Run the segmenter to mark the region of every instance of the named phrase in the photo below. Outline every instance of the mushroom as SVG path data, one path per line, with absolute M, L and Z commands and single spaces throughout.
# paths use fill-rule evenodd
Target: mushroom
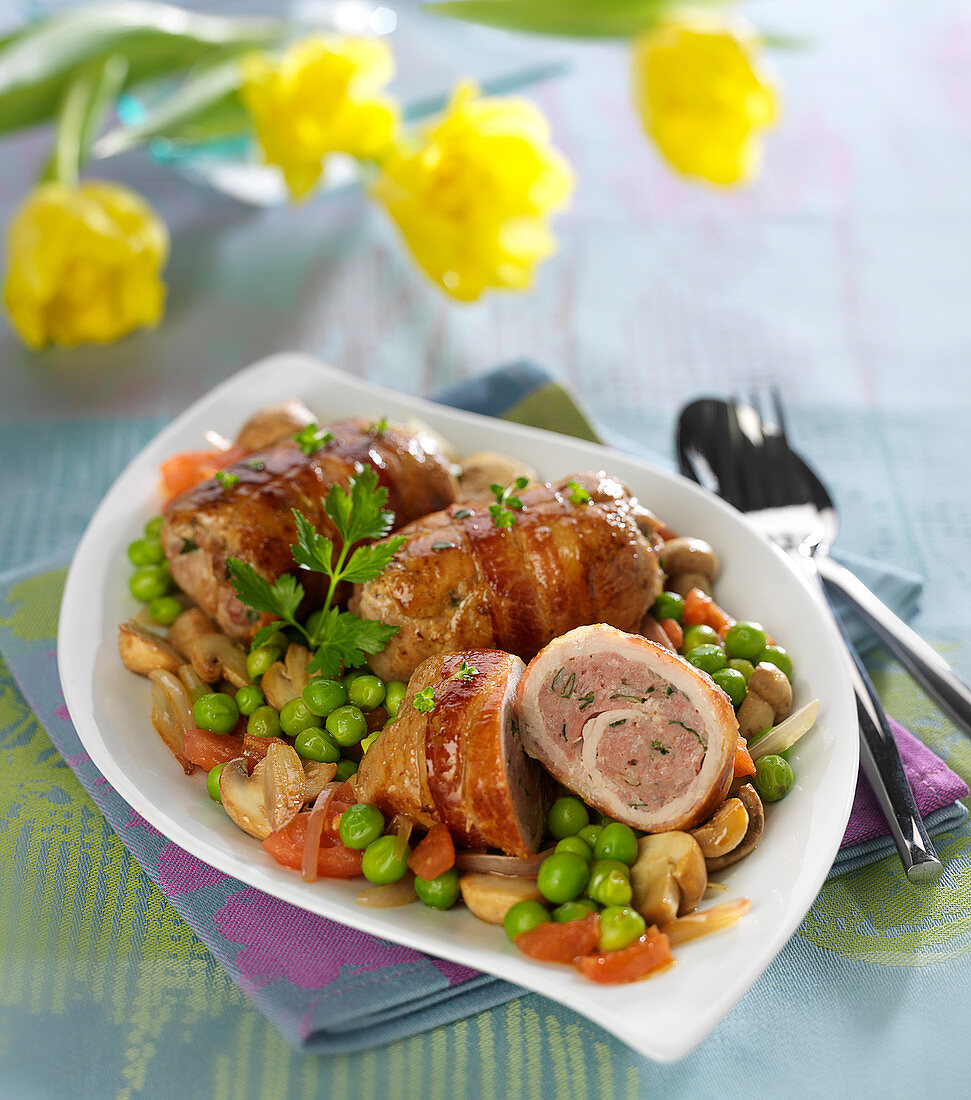
M 740 860 L 756 847 L 761 837 L 764 826 L 764 810 L 760 799 L 754 788 L 749 782 L 739 787 L 735 794 L 744 807 L 748 815 L 748 827 L 739 844 L 731 850 L 722 855 L 705 860 L 709 872 L 720 870 Z
M 478 452 L 462 460 L 459 478 L 459 487 L 458 500 L 464 502 L 489 499 L 493 495 L 489 487 L 495 483 L 505 486 L 512 484 L 518 477 L 526 477 L 530 482 L 538 480 L 536 471 L 518 460 L 496 452 Z
M 182 752 L 186 730 L 193 725 L 191 714 L 192 702 L 182 682 L 170 670 L 158 669 L 147 674 L 152 682 L 151 703 L 151 721 L 158 734 L 176 757 L 186 774 L 191 774 L 194 766 L 184 756 Z
M 187 660 L 191 659 L 191 645 L 201 635 L 217 632 L 218 628 L 215 622 L 199 608 L 193 607 L 187 609 L 180 614 L 170 626 L 167 637 L 168 642 Z
M 209 684 L 214 684 L 224 678 L 238 688 L 252 683 L 246 671 L 246 652 L 225 635 L 213 632 L 199 635 L 190 646 L 189 655 L 193 669 L 202 680 Z
M 694 586 L 711 595 L 714 580 L 719 570 L 718 560 L 711 545 L 702 539 L 687 537 L 677 537 L 665 542 L 662 553 L 662 566 L 668 578 L 666 589 L 685 596 Z
M 182 663 L 182 659 L 176 650 L 162 638 L 146 629 L 134 620 L 119 625 L 118 646 L 122 662 L 129 670 L 147 677 L 152 671 L 161 670 L 175 672 Z
M 743 737 L 747 740 L 767 730 L 787 715 L 792 705 L 792 687 L 784 672 L 775 665 L 767 662 L 761 662 L 749 678 L 746 696 L 738 710 L 739 730 Z
M 543 900 L 535 878 L 525 877 L 513 877 L 483 872 L 468 872 L 461 876 L 459 882 L 463 900 L 471 912 L 481 920 L 491 924 L 502 924 L 509 909 L 516 903 L 526 900 Z
M 308 760 L 303 760 L 303 768 L 305 777 L 304 786 L 304 803 L 310 803 L 314 802 L 323 789 L 333 780 L 338 766 L 332 763 L 326 763 Z
M 245 451 L 252 452 L 264 450 L 292 436 L 306 425 L 316 422 L 317 418 L 303 403 L 294 398 L 280 403 L 266 407 L 256 412 L 246 421 L 237 434 L 236 445 Z
M 746 834 L 749 823 L 749 815 L 744 805 L 738 797 L 726 799 L 709 820 L 698 828 L 691 830 L 691 835 L 698 843 L 706 860 L 724 855 L 738 846 Z
M 697 841 L 688 833 L 674 831 L 644 836 L 638 840 L 638 856 L 631 868 L 632 904 L 650 924 L 662 925 L 694 909 L 703 898 L 707 885 L 707 873 L 703 853 Z
M 307 668 L 310 660 L 309 650 L 305 647 L 291 643 L 283 661 L 276 661 L 262 677 L 261 686 L 268 702 L 279 711 L 289 702 L 299 697 L 310 678 Z
M 291 745 L 283 741 L 270 743 L 263 765 L 264 804 L 268 822 L 273 832 L 283 828 L 299 811 L 306 798 L 306 778 L 300 757 Z
M 261 840 L 272 833 L 265 806 L 263 776 L 265 761 L 260 761 L 249 776 L 245 759 L 241 757 L 225 762 L 219 777 L 220 800 L 229 817 L 247 834 Z

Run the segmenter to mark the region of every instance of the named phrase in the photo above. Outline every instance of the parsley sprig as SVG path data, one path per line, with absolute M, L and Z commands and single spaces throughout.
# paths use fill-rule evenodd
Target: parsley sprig
M 475 666 L 471 665 L 463 658 L 459 667 L 452 675 L 450 679 L 454 680 L 459 679 L 466 680 L 470 679 L 478 673 L 478 669 Z
M 304 454 L 309 457 L 334 439 L 333 434 L 320 428 L 317 423 L 310 423 L 294 434 L 292 438 L 298 445 Z
M 489 505 L 489 511 L 495 527 L 502 528 L 510 528 L 516 523 L 515 511 L 522 510 L 523 504 L 517 493 L 528 486 L 528 478 L 522 476 L 517 478 L 511 485 L 505 488 L 497 483 L 490 484 L 490 491 L 496 496 L 496 502 Z
M 343 669 L 365 665 L 367 655 L 381 652 L 400 627 L 363 619 L 332 604 L 340 582 L 360 583 L 379 577 L 405 540 L 401 535 L 376 544 L 363 544 L 363 540 L 382 539 L 390 530 L 395 516 L 385 506 L 388 489 L 379 486 L 377 472 L 368 466 L 350 478 L 349 491 L 334 483 L 322 504 L 342 542 L 339 551 L 331 539 L 320 534 L 300 511 L 293 509 L 299 539 L 291 548 L 295 562 L 306 570 L 328 576 L 328 590 L 320 612 L 309 620 L 310 627 L 297 621 L 297 612 L 306 592 L 293 574 L 282 574 L 273 584 L 258 574 L 248 563 L 236 558 L 227 558 L 228 575 L 240 601 L 256 611 L 272 613 L 303 636 L 313 653 L 308 669 L 334 679 Z M 281 626 L 277 621 L 260 628 L 252 642 L 254 649 L 264 644 Z

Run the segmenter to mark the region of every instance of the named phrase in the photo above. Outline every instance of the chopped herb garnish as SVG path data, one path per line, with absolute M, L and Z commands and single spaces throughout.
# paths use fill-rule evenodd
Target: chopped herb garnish
M 478 673 L 478 668 L 469 664 L 463 657 L 459 669 L 449 679 L 470 679 Z
M 265 470 L 265 462 L 261 459 L 252 459 L 246 460 L 245 465 L 250 469 L 258 472 Z
M 361 618 L 332 605 L 340 582 L 362 583 L 380 576 L 404 541 L 401 535 L 368 545 L 356 545 L 366 539 L 381 539 L 391 528 L 394 514 L 385 508 L 387 489 L 379 486 L 377 473 L 369 466 L 350 478 L 349 491 L 334 483 L 322 504 L 342 542 L 338 552 L 330 539 L 320 535 L 302 513 L 294 509 L 299 541 L 290 547 L 295 561 L 300 567 L 329 577 L 328 592 L 311 631 L 295 619 L 306 591 L 292 574 L 284 574 L 271 584 L 247 563 L 231 556 L 226 562 L 227 574 L 240 600 L 254 611 L 271 613 L 301 633 L 314 654 L 308 666 L 310 673 L 319 672 L 332 679 L 343 669 L 365 665 L 367 655 L 382 652 L 399 627 Z
M 652 740 L 651 747 L 663 755 L 669 754 L 670 749 L 662 744 L 659 740 Z
M 561 735 L 564 740 L 567 740 L 567 730 L 565 721 L 563 722 L 561 731 Z
M 416 694 L 413 701 L 414 708 L 422 713 L 431 713 L 435 708 L 434 688 L 431 685 Z
M 389 425 L 387 417 L 383 417 L 378 420 L 369 424 L 367 428 L 367 434 L 381 437 L 388 429 Z
M 453 514 L 453 518 L 458 519 L 462 519 L 467 518 L 472 515 L 472 511 L 467 508 L 463 508 L 458 510 Z
M 617 720 L 608 724 L 610 728 L 613 728 L 621 725 L 626 724 L 627 718 L 623 718 L 618 720 Z
M 560 668 L 557 672 L 551 685 L 551 691 L 556 693 L 565 699 L 571 696 L 575 686 L 576 678 L 576 672 L 571 673 L 563 682 L 562 686 L 557 691 L 557 683 L 561 674 L 564 670 Z
M 666 694 L 669 698 L 673 694 L 677 693 L 678 689 L 672 685 L 668 684 L 666 690 Z
M 575 480 L 569 480 L 566 486 L 569 492 L 569 498 L 574 505 L 590 504 L 591 500 L 591 494 Z
M 292 437 L 305 455 L 310 456 L 334 439 L 333 435 L 329 432 L 322 431 L 316 423 L 311 423 L 302 428 Z
M 199 544 L 189 538 L 184 538 L 179 554 L 186 554 L 199 549 Z
M 609 696 L 610 700 L 619 699 L 625 699 L 641 703 L 645 702 L 645 698 L 639 694 L 619 692 Z
M 490 487 L 490 491 L 496 496 L 496 503 L 489 505 L 489 512 L 492 517 L 494 526 L 501 528 L 510 528 L 516 523 L 515 512 L 523 509 L 523 504 L 516 492 L 525 488 L 528 484 L 528 477 L 518 477 L 510 486 L 503 488 L 499 483 L 493 483 Z
M 238 475 L 224 471 L 217 471 L 214 475 L 215 479 L 225 491 L 230 489 L 238 483 L 240 479 Z
M 581 712 L 588 708 L 594 701 L 594 691 L 590 691 L 583 696 L 579 696 L 578 700 L 581 704 L 579 708 Z
M 432 544 L 432 550 L 441 550 L 455 548 L 456 544 L 449 541 L 437 541 Z

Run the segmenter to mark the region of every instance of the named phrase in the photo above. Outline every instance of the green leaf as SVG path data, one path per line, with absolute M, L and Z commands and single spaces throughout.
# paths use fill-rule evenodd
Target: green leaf
M 379 576 L 388 565 L 397 551 L 407 540 L 402 536 L 396 536 L 376 544 L 356 547 L 341 574 L 341 579 L 353 583 L 363 583 Z
M 251 565 L 237 558 L 229 557 L 226 562 L 229 579 L 240 601 L 254 610 L 275 614 L 288 621 L 294 622 L 297 609 L 304 596 L 304 590 L 292 574 L 283 574 L 273 585 L 258 574 Z
M 296 442 L 304 454 L 309 457 L 334 439 L 332 433 L 322 430 L 315 422 L 306 425 L 293 435 L 292 439 Z
M 217 51 L 240 51 L 268 45 L 283 38 L 286 28 L 280 20 L 229 18 L 195 13 L 166 4 L 129 0 L 78 6 L 33 23 L 0 43 L 0 134 L 49 120 L 55 115 L 68 87 L 84 68 L 114 54 L 128 61 L 127 88 L 152 77 L 183 71 Z
M 310 570 L 331 576 L 333 572 L 334 544 L 330 539 L 319 534 L 306 517 L 296 509 L 292 509 L 298 530 L 298 542 L 290 547 L 295 561 Z
M 428 686 L 416 694 L 413 700 L 413 705 L 415 709 L 422 713 L 427 713 L 432 712 L 435 708 L 434 690 L 432 686 Z
M 350 479 L 350 494 L 338 483 L 332 485 L 324 502 L 325 510 L 347 546 L 364 539 L 380 539 L 389 532 L 394 521 L 394 514 L 385 508 L 388 492 L 386 488 L 379 485 L 377 472 L 371 467 L 366 467 Z
M 155 137 L 172 137 L 191 133 L 191 125 L 218 108 L 223 111 L 224 125 L 234 128 L 223 133 L 241 132 L 249 126 L 249 117 L 236 97 L 243 78 L 239 59 L 235 57 L 201 65 L 170 94 L 149 110 L 138 124 L 114 128 L 99 140 L 94 151 L 98 158 L 111 157 L 142 145 Z
M 274 635 L 280 631 L 281 625 L 280 621 L 275 621 L 262 626 L 256 633 L 250 643 L 250 651 L 256 650 L 266 644 Z
M 333 678 L 339 675 L 342 667 L 347 668 L 359 667 L 365 664 L 367 655 L 383 651 L 389 641 L 398 631 L 400 627 L 384 624 L 378 621 L 362 619 L 350 612 L 342 612 L 332 607 L 322 616 L 321 630 L 324 640 L 308 666 L 311 673 L 320 671 L 326 678 Z

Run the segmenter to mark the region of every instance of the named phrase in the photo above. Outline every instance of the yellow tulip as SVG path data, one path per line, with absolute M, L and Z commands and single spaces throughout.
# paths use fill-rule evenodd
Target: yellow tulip
M 278 61 L 264 54 L 253 54 L 244 61 L 244 82 L 239 94 L 250 115 L 266 161 L 281 168 L 293 200 L 305 198 L 319 182 L 326 156 L 335 152 L 370 160 L 384 152 L 392 139 L 399 120 L 394 102 L 378 93 L 394 74 L 393 58 L 385 41 L 318 35 L 293 44 Z
M 700 19 L 666 22 L 641 36 L 635 43 L 633 56 L 635 101 L 645 130 L 666 160 L 679 172 L 725 186 L 745 182 L 757 174 L 760 158 L 759 131 L 775 122 L 778 112 L 778 96 L 770 75 L 758 62 L 756 35 L 743 24 L 718 24 Z
M 168 254 L 168 232 L 152 208 L 136 193 L 114 183 L 92 181 L 74 185 L 52 182 L 38 186 L 17 210 L 8 229 L 8 251 L 4 303 L 18 335 L 32 348 L 41 348 L 51 342 L 67 346 L 115 341 L 137 327 L 157 325 L 164 311 L 165 287 L 159 276 Z
M 551 146 L 548 124 L 538 108 L 521 98 L 482 98 L 470 83 L 459 86 L 443 116 L 410 142 L 396 149 L 386 160 L 372 189 L 398 226 L 417 262 L 440 287 L 459 300 L 475 300 L 489 287 L 520 290 L 531 285 L 534 267 L 554 250 L 556 244 L 547 224 L 550 215 L 565 205 L 573 189 L 572 171 L 563 157 Z

